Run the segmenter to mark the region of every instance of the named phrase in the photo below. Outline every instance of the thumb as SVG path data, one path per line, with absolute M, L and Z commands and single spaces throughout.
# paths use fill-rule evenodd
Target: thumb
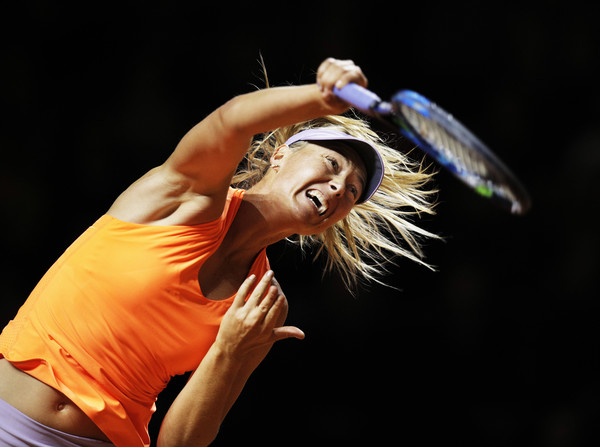
M 303 331 L 296 327 L 292 326 L 282 326 L 284 327 L 275 328 L 273 331 L 273 337 L 274 341 L 282 340 L 287 338 L 291 338 L 304 339 L 305 335 Z

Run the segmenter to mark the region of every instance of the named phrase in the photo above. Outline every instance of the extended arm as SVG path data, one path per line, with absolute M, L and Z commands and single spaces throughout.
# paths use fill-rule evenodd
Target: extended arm
M 342 113 L 349 106 L 335 97 L 332 92 L 335 85 L 339 87 L 349 82 L 366 85 L 367 81 L 359 68 L 351 62 L 328 59 L 318 68 L 317 83 L 309 85 L 269 88 L 238 96 L 224 104 L 191 129 L 181 140 L 167 161 L 135 183 L 117 199 L 109 213 L 123 220 L 139 223 L 154 223 L 168 218 L 176 213 L 180 215 L 176 221 L 165 221 L 161 223 L 174 224 L 200 223 L 213 220 L 220 215 L 234 171 L 246 153 L 252 138 L 256 135 L 270 130 L 327 115 Z M 185 220 L 192 214 L 196 220 L 190 222 Z
M 315 84 L 300 86 L 279 87 L 261 90 L 238 96 L 225 104 L 189 131 L 167 162 L 166 167 L 186 176 L 194 182 L 196 191 L 209 195 L 215 186 L 219 187 L 225 182 L 228 186 L 232 173 L 246 152 L 253 136 L 270 130 L 330 114 L 339 114 L 349 107 L 332 94 L 334 85 L 341 86 L 349 82 L 355 82 L 366 86 L 366 79 L 359 68 L 350 61 L 340 61 L 329 58 L 319 66 Z

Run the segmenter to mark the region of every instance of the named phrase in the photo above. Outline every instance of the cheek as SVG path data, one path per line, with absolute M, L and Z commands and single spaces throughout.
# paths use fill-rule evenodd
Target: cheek
M 354 205 L 353 201 L 348 200 L 348 204 L 340 204 L 340 205 L 336 211 L 336 216 L 338 222 L 348 216 L 352 209 Z
M 320 165 L 302 160 L 299 159 L 295 161 L 290 160 L 290 162 L 282 165 L 279 171 L 279 176 L 281 181 L 286 183 L 301 184 L 307 183 L 323 177 L 324 171 Z

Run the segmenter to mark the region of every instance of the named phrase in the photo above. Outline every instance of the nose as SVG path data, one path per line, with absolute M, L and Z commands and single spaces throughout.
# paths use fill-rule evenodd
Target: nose
M 343 183 L 336 179 L 334 179 L 329 182 L 329 186 L 336 196 L 339 196 L 343 194 L 344 190 L 344 188 Z

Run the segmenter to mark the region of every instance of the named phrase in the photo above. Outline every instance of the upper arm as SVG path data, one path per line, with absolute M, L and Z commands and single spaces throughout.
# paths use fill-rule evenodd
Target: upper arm
M 168 159 L 161 165 L 151 170 L 125 190 L 112 205 L 108 213 L 116 218 L 134 223 L 171 225 L 194 224 L 212 221 L 221 215 L 235 169 L 246 152 L 251 141 L 251 135 L 235 125 L 235 119 L 225 117 L 231 115 L 231 104 L 228 103 L 218 109 L 195 126 L 184 136 Z
M 244 129 L 237 124 L 234 110 L 236 106 L 235 99 L 220 107 L 191 129 L 180 141 L 174 151 L 162 167 L 173 181 L 189 185 L 190 189 L 196 193 L 206 195 L 211 195 L 227 189 L 238 165 L 246 153 L 251 143 L 253 135 L 251 129 Z

